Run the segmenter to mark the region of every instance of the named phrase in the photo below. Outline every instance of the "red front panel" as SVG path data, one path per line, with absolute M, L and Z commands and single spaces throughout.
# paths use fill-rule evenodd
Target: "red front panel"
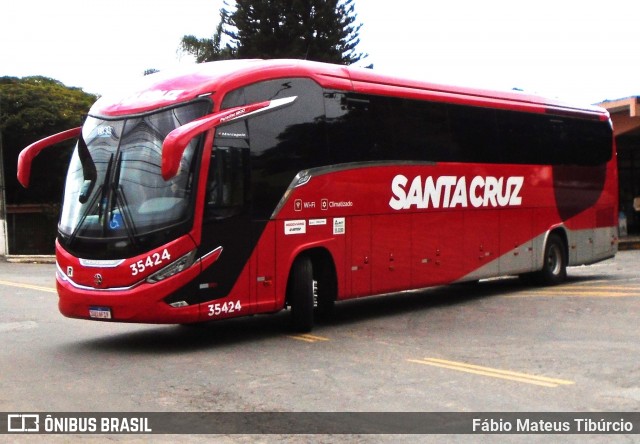
M 114 261 L 89 261 L 73 257 L 56 243 L 56 252 L 58 268 L 57 279 L 57 287 L 60 298 L 59 309 L 64 316 L 90 319 L 92 312 L 109 312 L 108 319 L 122 321 L 159 323 L 168 322 L 187 322 L 198 319 L 199 306 L 176 308 L 170 306 L 162 300 L 182 287 L 185 283 L 194 280 L 200 273 L 200 262 L 196 263 L 183 272 L 156 283 L 145 282 L 147 278 L 194 249 L 195 245 L 189 236 L 184 236 L 164 246 L 145 254 L 124 260 Z

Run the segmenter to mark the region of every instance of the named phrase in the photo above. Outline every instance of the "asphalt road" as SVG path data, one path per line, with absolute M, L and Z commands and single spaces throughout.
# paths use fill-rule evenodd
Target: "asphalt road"
M 291 334 L 286 327 L 288 313 L 217 322 L 196 328 L 93 322 L 63 318 L 57 311 L 53 265 L 0 263 L 0 411 L 111 412 L 145 411 L 154 412 L 188 411 L 215 412 L 291 411 L 322 412 L 377 411 L 440 412 L 543 411 L 640 411 L 640 336 L 637 324 L 640 313 L 640 251 L 623 251 L 613 260 L 587 267 L 570 268 L 568 283 L 555 287 L 540 288 L 525 285 L 517 279 L 490 280 L 474 286 L 458 285 L 415 292 L 338 303 L 333 319 L 317 326 L 310 335 Z M 368 442 L 374 438 L 366 435 L 357 439 Z

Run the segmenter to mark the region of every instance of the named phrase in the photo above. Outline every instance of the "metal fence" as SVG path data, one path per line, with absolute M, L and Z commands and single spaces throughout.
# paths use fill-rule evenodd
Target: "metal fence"
M 55 242 L 59 212 L 59 205 L 49 204 L 29 204 L 27 205 L 7 205 L 6 211 L 8 246 L 8 253 L 11 255 L 49 255 L 54 254 L 55 248 Z

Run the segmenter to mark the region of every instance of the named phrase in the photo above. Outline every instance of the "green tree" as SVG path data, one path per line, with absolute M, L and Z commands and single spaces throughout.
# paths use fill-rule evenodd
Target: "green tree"
M 71 88 L 54 79 L 38 76 L 21 78 L 11 77 L 0 77 L 0 135 L 2 142 L 7 203 L 48 203 L 60 201 L 64 181 L 73 143 L 67 143 L 66 147 L 54 148 L 42 152 L 33 163 L 31 187 L 26 191 L 18 184 L 16 176 L 18 154 L 24 147 L 44 137 L 81 125 L 90 107 L 97 97 L 78 88 Z
M 230 9 L 228 3 L 220 12 L 220 21 L 212 38 L 198 38 L 192 35 L 183 36 L 180 47 L 181 51 L 195 56 L 198 62 L 237 58 L 285 58 L 304 59 L 349 65 L 360 60 L 365 56 L 355 50 L 360 41 L 359 34 L 362 24 L 357 23 L 354 0 L 235 0 L 235 8 Z M 223 47 L 222 43 L 223 39 L 229 40 Z
M 221 43 L 223 32 L 223 23 L 226 22 L 228 13 L 226 9 L 222 8 L 220 12 L 220 21 L 212 38 L 199 38 L 193 35 L 187 35 L 183 36 L 179 49 L 181 52 L 193 55 L 198 63 L 213 61 L 230 59 L 235 58 L 235 53 L 233 48 L 228 44 L 222 49 Z

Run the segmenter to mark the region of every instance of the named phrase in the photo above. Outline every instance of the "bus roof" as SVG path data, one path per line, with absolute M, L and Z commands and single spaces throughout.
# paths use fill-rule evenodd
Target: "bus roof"
M 591 105 L 583 106 L 570 105 L 559 101 L 516 91 L 496 91 L 438 84 L 382 74 L 374 70 L 301 60 L 282 59 L 264 60 L 254 59 L 221 61 L 190 65 L 174 70 L 156 73 L 143 77 L 125 91 L 101 97 L 91 108 L 90 115 L 109 117 L 139 114 L 189 101 L 218 92 L 226 92 L 242 86 L 264 80 L 291 77 L 304 77 L 311 78 L 323 87 L 333 89 L 365 94 L 391 95 L 401 97 L 451 102 L 479 106 L 487 106 L 542 113 L 546 112 L 576 114 L 604 120 L 610 116 L 605 109 Z

